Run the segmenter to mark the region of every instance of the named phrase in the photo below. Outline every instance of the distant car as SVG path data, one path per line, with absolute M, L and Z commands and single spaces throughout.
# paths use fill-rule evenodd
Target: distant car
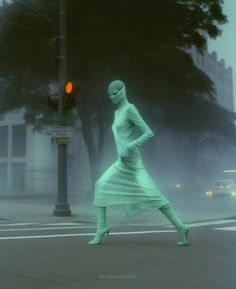
M 216 196 L 229 196 L 236 197 L 236 185 L 233 179 L 222 179 L 220 180 L 216 180 L 214 184 L 211 187 L 205 194 L 209 197 Z

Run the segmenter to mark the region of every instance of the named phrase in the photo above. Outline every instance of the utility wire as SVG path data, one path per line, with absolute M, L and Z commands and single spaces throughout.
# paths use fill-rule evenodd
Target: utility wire
M 57 32 L 56 28 L 54 26 L 45 15 L 44 15 L 35 9 L 30 6 L 26 4 L 21 2 L 22 1 L 16 0 L 10 0 L 13 2 L 20 5 L 25 8 L 29 10 L 35 14 L 43 18 L 53 30 L 55 32 Z

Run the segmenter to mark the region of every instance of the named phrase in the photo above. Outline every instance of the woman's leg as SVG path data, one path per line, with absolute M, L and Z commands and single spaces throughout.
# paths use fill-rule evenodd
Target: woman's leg
M 102 238 L 105 234 L 109 234 L 109 229 L 106 223 L 106 207 L 104 207 L 96 206 L 97 212 L 97 229 L 96 234 L 93 240 L 90 241 L 89 244 L 94 245 L 99 245 L 101 242 Z
M 175 227 L 178 232 L 179 232 L 180 236 L 180 242 L 178 242 L 178 245 L 181 246 L 185 246 L 189 244 L 187 237 L 189 229 L 187 226 L 182 223 L 182 222 L 175 213 L 174 211 L 169 204 L 160 208 L 160 210 L 168 219 Z

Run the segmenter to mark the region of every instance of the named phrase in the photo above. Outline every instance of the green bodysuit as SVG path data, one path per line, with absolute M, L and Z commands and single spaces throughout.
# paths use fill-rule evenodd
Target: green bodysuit
M 95 183 L 95 190 L 94 205 L 105 207 L 113 205 L 123 205 L 127 216 L 129 218 L 133 217 L 143 212 L 144 210 L 152 208 L 160 208 L 170 203 L 161 193 L 144 167 L 139 149 L 139 146 L 154 136 L 153 132 L 151 130 L 141 117 L 136 107 L 127 101 L 125 91 L 121 91 L 124 95 L 124 101 L 122 106 L 115 111 L 114 121 L 112 125 L 112 129 L 118 154 L 118 158 Z M 140 128 L 143 134 L 138 139 L 133 139 L 133 135 L 136 127 Z

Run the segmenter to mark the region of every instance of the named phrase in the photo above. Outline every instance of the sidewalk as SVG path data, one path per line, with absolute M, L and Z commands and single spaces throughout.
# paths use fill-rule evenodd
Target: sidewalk
M 96 224 L 96 210 L 92 202 L 83 202 L 79 201 L 77 197 L 69 197 L 68 201 L 70 206 L 71 212 L 71 216 L 54 216 L 53 213 L 56 201 L 56 196 L 29 196 L 24 195 L 20 196 L 8 196 L 0 197 L 0 222 L 5 220 L 10 221 L 24 222 L 43 223 L 53 222 L 66 223 L 74 222 L 77 223 L 81 223 Z M 158 219 L 156 211 L 148 212 L 139 217 L 132 220 L 128 220 L 125 214 L 124 210 L 122 206 L 112 206 L 107 209 L 107 218 L 110 224 L 133 223 L 145 223 L 150 221 L 150 214 Z
M 56 196 L 44 196 L 21 195 L 17 196 L 0 196 L 0 221 L 32 222 L 35 223 L 47 223 L 51 222 L 68 223 L 72 222 L 81 223 L 96 224 L 96 211 L 92 203 L 93 202 L 80 202 L 76 196 L 70 196 L 68 200 L 72 214 L 67 217 L 62 217 L 54 216 L 53 213 L 56 201 Z M 184 205 L 182 200 L 178 198 L 174 199 L 172 203 L 177 213 L 182 219 L 186 223 L 228 218 L 235 218 L 236 214 L 236 200 L 227 203 L 227 208 L 219 202 L 215 203 L 205 199 L 204 203 L 200 200 L 195 200 L 197 196 L 184 196 Z M 149 210 L 132 220 L 128 220 L 125 214 L 122 206 L 112 206 L 107 209 L 107 217 L 109 224 L 126 224 L 165 225 L 169 224 L 168 220 L 156 209 Z
M 68 200 L 70 207 L 72 213 L 71 216 L 63 217 L 54 216 L 53 213 L 57 199 L 57 196 L 33 195 L 27 195 L 23 194 L 19 195 L 0 196 L 0 220 L 5 220 L 25 222 L 85 222 L 95 222 L 96 213 L 91 202 L 85 204 L 79 203 L 77 199 L 72 197 Z

